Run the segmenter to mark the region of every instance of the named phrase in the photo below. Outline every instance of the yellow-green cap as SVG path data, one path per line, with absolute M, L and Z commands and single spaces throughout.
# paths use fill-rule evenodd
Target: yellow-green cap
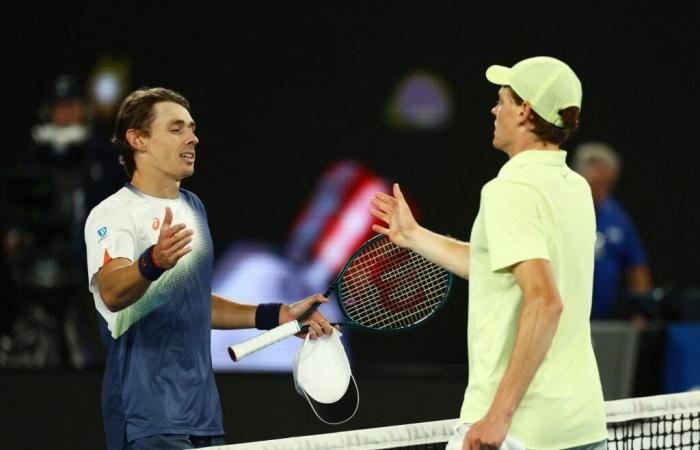
M 529 103 L 534 111 L 546 121 L 559 127 L 563 127 L 563 122 L 558 112 L 563 109 L 574 106 L 581 109 L 582 93 L 581 82 L 571 68 L 563 62 L 555 58 L 543 56 L 539 56 L 523 60 L 511 67 L 492 65 L 486 70 L 486 78 L 492 83 L 504 86 L 509 86 L 522 98 Z

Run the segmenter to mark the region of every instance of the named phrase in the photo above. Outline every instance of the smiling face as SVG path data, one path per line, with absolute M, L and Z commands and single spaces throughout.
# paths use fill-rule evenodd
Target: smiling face
M 136 159 L 137 171 L 147 174 L 156 174 L 160 177 L 178 181 L 188 177 L 194 173 L 195 147 L 199 141 L 195 133 L 195 124 L 189 112 L 185 107 L 173 102 L 158 102 L 153 107 L 153 118 L 148 134 L 139 135 L 143 151 L 137 152 Z

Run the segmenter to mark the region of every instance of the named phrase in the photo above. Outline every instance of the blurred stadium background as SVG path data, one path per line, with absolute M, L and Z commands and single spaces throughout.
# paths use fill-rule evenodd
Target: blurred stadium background
M 143 86 L 166 86 L 181 92 L 190 99 L 200 138 L 196 174 L 182 185 L 198 194 L 206 204 L 217 258 L 215 289 L 240 300 L 292 300 L 324 289 L 344 251 L 330 258 L 324 248 L 365 240 L 369 219 L 360 209 L 366 190 L 381 190 L 399 180 L 424 226 L 466 240 L 479 205 L 479 188 L 496 174 L 506 157 L 490 147 L 495 90 L 483 78 L 489 64 L 511 64 L 531 55 L 559 56 L 575 69 L 585 86 L 581 130 L 565 147 L 592 140 L 609 141 L 624 159 L 624 174 L 615 192 L 637 224 L 652 270 L 655 289 L 647 298 L 620 299 L 648 313 L 650 325 L 640 329 L 622 320 L 594 323 L 594 338 L 607 400 L 684 391 L 700 387 L 700 283 L 695 262 L 700 249 L 696 123 L 700 108 L 696 97 L 699 6 L 615 3 L 405 2 L 342 3 L 306 2 L 235 2 L 217 5 L 146 2 L 123 2 L 22 5 L 9 17 L 21 32 L 3 28 L 6 147 L 2 178 L 4 311 L 0 339 L 0 381 L 3 448 L 103 448 L 99 396 L 103 356 L 81 260 L 81 210 L 75 208 L 76 180 L 90 174 L 82 190 L 83 211 L 123 181 L 107 143 L 115 105 L 128 90 Z M 387 337 L 348 332 L 346 339 L 363 400 L 357 418 L 335 428 L 317 422 L 294 390 L 288 369 L 298 342 L 291 341 L 237 372 L 220 352 L 227 340 L 242 340 L 246 333 L 214 333 L 213 351 L 229 443 L 456 417 L 467 379 L 466 356 L 467 282 L 457 282 L 442 315 L 411 333 Z M 92 159 L 41 170 L 23 163 L 33 144 L 32 132 L 45 118 L 60 74 L 72 74 L 86 108 L 94 142 Z M 274 399 L 256 397 L 263 384 Z M 59 208 L 67 197 L 73 209 Z M 19 222 L 23 233 L 10 233 Z

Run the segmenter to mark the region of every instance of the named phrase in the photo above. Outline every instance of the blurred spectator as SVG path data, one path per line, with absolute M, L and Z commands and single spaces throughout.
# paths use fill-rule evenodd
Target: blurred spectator
M 19 163 L 7 169 L 3 181 L 3 246 L 6 266 L 17 291 L 11 308 L 17 313 L 0 345 L 0 365 L 7 367 L 39 368 L 50 367 L 85 367 L 97 363 L 94 351 L 100 348 L 89 326 L 95 322 L 93 312 L 84 305 L 90 305 L 89 293 L 84 290 L 84 263 L 83 226 L 88 210 L 123 181 L 107 175 L 110 169 L 103 169 L 105 152 L 112 152 L 110 162 L 114 167 L 114 153 L 107 138 L 93 136 L 88 109 L 80 82 L 71 74 L 62 74 L 55 79 L 40 109 L 40 121 L 31 129 L 31 145 L 19 158 Z
M 647 313 L 629 303 L 620 305 L 620 285 L 624 285 L 622 299 L 644 298 L 650 294 L 652 287 L 650 272 L 643 247 L 633 222 L 622 206 L 611 194 L 620 173 L 621 161 L 615 150 L 607 144 L 599 142 L 588 142 L 577 146 L 574 159 L 574 167 L 590 184 L 595 207 L 597 226 L 597 234 L 593 292 L 592 319 L 607 319 L 630 315 L 631 321 L 643 324 L 648 320 Z

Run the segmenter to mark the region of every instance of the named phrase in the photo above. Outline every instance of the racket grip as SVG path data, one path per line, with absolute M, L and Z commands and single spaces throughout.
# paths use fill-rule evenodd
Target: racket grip
M 238 344 L 228 347 L 228 351 L 231 358 L 234 362 L 238 362 L 248 355 L 254 353 L 295 334 L 301 330 L 300 324 L 297 320 L 293 320 Z

